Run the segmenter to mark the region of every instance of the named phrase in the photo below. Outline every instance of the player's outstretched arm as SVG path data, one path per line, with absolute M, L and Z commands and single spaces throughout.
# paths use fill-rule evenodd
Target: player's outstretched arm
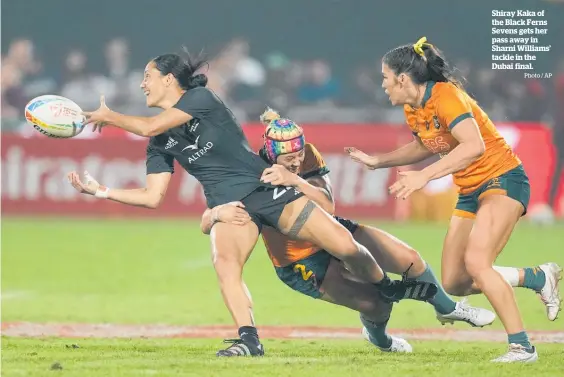
M 442 159 L 430 165 L 424 169 L 422 171 L 429 180 L 437 179 L 464 169 L 477 159 L 481 157 L 485 150 L 485 145 L 477 124 L 473 118 L 468 118 L 463 120 L 451 130 L 452 135 L 456 138 L 459 144 Z
M 131 116 L 118 113 L 109 109 L 105 102 L 104 96 L 101 96 L 99 109 L 92 112 L 83 112 L 87 124 L 94 123 L 93 132 L 97 129 L 101 131 L 102 127 L 106 125 L 111 125 L 143 137 L 150 137 L 158 135 L 168 130 L 182 125 L 194 118 L 189 114 L 179 109 L 173 107 L 165 110 L 156 116 L 146 117 Z
M 375 169 L 409 165 L 420 162 L 434 155 L 422 143 L 419 137 L 415 136 L 415 140 L 389 153 L 375 156 L 371 156 L 353 147 L 348 147 L 344 149 L 354 161 L 365 164 L 370 169 Z
M 147 175 L 147 183 L 145 188 L 129 189 L 112 189 L 100 184 L 85 171 L 85 182 L 82 181 L 78 173 L 72 172 L 68 174 L 68 179 L 75 189 L 81 193 L 115 201 L 124 204 L 152 209 L 158 208 L 165 196 L 171 177 L 171 173 L 167 172 Z

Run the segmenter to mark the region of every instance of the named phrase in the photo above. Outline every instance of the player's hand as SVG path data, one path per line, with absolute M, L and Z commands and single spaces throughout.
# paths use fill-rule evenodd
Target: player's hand
M 396 199 L 400 198 L 405 199 L 415 191 L 422 189 L 430 181 L 423 172 L 419 171 L 406 171 L 404 172 L 399 172 L 398 174 L 400 178 L 391 186 L 389 188 L 389 193 L 395 195 Z
M 91 177 L 87 171 L 84 172 L 85 180 L 87 182 L 82 182 L 78 173 L 74 171 L 69 173 L 68 173 L 67 177 L 72 186 L 79 192 L 85 194 L 94 195 L 98 189 L 100 185 L 96 180 Z
M 82 112 L 82 114 L 85 118 L 84 126 L 85 125 L 92 123 L 94 124 L 92 131 L 95 132 L 97 129 L 100 133 L 102 129 L 108 122 L 108 117 L 112 112 L 106 104 L 104 95 L 101 95 L 100 100 L 100 107 L 96 110 L 92 112 Z
M 220 206 L 218 210 L 218 219 L 220 222 L 233 224 L 236 225 L 246 225 L 252 219 L 248 213 L 245 209 L 244 203 L 237 201 L 235 202 L 231 202 Z
M 298 184 L 299 178 L 296 174 L 292 173 L 283 166 L 281 165 L 275 164 L 270 167 L 265 169 L 262 174 L 261 178 L 261 182 L 271 184 L 275 186 L 294 186 Z
M 371 156 L 353 147 L 345 147 L 344 149 L 346 153 L 348 153 L 352 160 L 356 162 L 364 164 L 368 169 L 372 170 L 377 169 L 378 165 L 378 158 L 375 156 Z

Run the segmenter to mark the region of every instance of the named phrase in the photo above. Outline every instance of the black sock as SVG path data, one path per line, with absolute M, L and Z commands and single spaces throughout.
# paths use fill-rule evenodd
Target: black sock
M 259 340 L 258 333 L 256 328 L 252 326 L 243 326 L 239 328 L 238 332 L 241 339 L 246 343 L 255 344 L 260 344 Z
M 383 277 L 381 281 L 377 283 L 375 283 L 376 285 L 382 287 L 386 287 L 390 285 L 391 285 L 392 281 L 391 280 L 387 275 L 386 272 L 384 272 Z

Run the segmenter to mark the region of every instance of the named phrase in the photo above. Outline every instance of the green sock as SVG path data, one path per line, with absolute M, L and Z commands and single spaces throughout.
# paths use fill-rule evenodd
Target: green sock
M 367 330 L 370 336 L 370 341 L 379 347 L 383 348 L 387 348 L 391 347 L 392 341 L 391 337 L 386 333 L 386 328 L 389 318 L 381 323 L 376 323 L 366 318 L 361 314 L 360 317 L 362 323 Z
M 429 301 L 434 307 L 437 312 L 441 314 L 447 314 L 451 313 L 455 310 L 456 306 L 456 302 L 452 300 L 444 290 L 441 284 L 436 277 L 433 272 L 430 266 L 426 263 L 426 269 L 421 276 L 414 278 L 418 281 L 433 283 L 437 285 L 438 291 L 434 298 Z
M 532 268 L 524 268 L 524 280 L 523 287 L 525 287 L 536 291 L 540 291 L 544 286 L 546 281 L 546 277 L 544 271 L 538 267 Z
M 508 342 L 511 344 L 517 344 L 521 345 L 527 349 L 532 351 L 532 346 L 527 335 L 525 331 L 524 331 L 514 334 L 508 334 Z

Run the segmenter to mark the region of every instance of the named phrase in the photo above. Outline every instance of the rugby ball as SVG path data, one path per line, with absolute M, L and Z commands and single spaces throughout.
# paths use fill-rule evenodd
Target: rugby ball
M 85 117 L 82 114 L 82 110 L 76 103 L 69 99 L 61 96 L 53 95 L 43 95 L 33 99 L 25 106 L 25 117 L 28 123 L 34 127 L 39 132 L 49 137 L 56 138 L 70 138 L 76 136 L 83 130 Z

